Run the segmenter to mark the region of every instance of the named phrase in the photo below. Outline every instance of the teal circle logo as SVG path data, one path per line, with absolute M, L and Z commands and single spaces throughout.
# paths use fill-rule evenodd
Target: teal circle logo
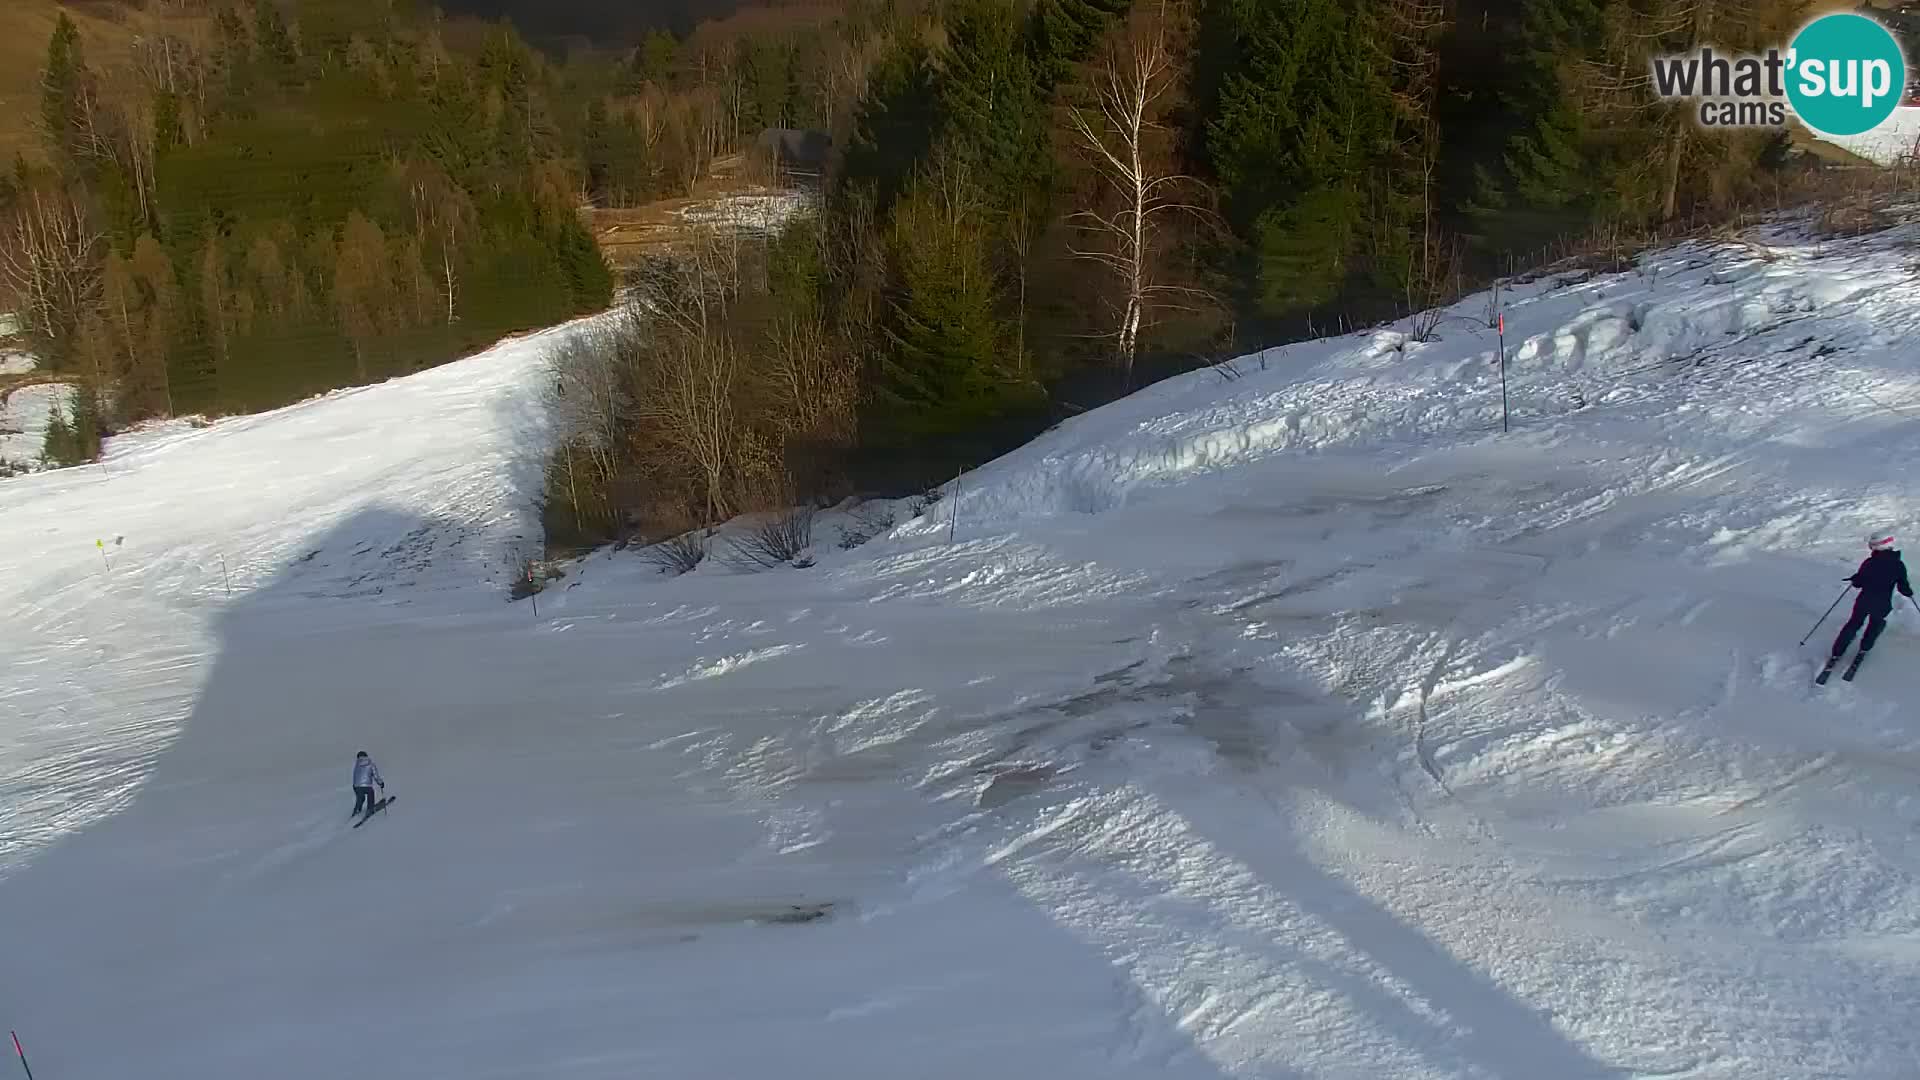
M 1820 17 L 1803 28 L 1790 44 L 1787 95 L 1796 114 L 1810 129 L 1829 136 L 1851 136 L 1870 131 L 1889 118 L 1904 96 L 1907 78 L 1906 60 L 1897 39 L 1881 23 L 1859 14 L 1843 13 Z

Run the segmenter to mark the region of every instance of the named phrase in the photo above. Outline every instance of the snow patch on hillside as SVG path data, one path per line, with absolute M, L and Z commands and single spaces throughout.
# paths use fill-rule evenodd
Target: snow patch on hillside
M 44 467 L 43 457 L 46 432 L 55 407 L 70 413 L 73 401 L 73 388 L 66 384 L 38 384 L 18 388 L 0 397 L 0 475 L 34 470 Z M 32 371 L 30 362 L 19 370 Z
M 717 225 L 760 232 L 774 232 L 795 217 L 809 211 L 815 199 L 809 192 L 789 190 L 768 194 L 738 194 L 715 200 L 693 204 L 675 211 L 675 215 L 690 224 Z
M 1920 145 L 1920 107 L 1902 106 L 1896 108 L 1886 121 L 1867 131 L 1855 136 L 1839 136 L 1815 133 L 1815 137 L 1841 147 L 1879 165 L 1886 166 L 1911 160 Z

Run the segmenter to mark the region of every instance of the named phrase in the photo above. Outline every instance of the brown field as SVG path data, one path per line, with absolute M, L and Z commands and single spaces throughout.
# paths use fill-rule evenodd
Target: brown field
M 634 208 L 588 208 L 581 212 L 599 247 L 617 271 L 629 268 L 647 255 L 666 252 L 687 238 L 690 229 L 684 215 L 687 210 L 738 196 L 773 196 L 792 191 L 791 187 L 779 184 L 752 166 L 741 154 L 716 160 L 708 175 L 688 194 L 656 201 Z
M 47 48 L 60 13 L 65 12 L 80 28 L 82 51 L 90 67 L 106 71 L 124 64 L 131 41 L 163 20 L 189 18 L 165 13 L 166 4 L 150 3 L 142 7 L 126 0 L 0 0 L 0 162 L 12 162 L 18 153 L 37 160 L 43 151 L 34 126 L 39 112 L 39 82 L 45 63 Z

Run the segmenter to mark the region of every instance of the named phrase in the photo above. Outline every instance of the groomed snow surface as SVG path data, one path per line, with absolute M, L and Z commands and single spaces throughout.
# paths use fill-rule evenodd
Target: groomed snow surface
M 169 426 L 115 444 L 107 464 L 0 483 L 0 1027 L 17 1029 L 40 1078 L 753 1078 L 1896 1078 L 1920 1073 L 1920 639 L 1904 606 L 1855 683 L 1810 684 L 1845 606 L 1799 648 L 1880 525 L 1910 531 L 1920 436 L 1916 229 L 1823 244 L 1781 230 L 1765 244 L 1668 250 L 1628 274 L 1532 281 L 1506 296 L 1510 434 L 1484 297 L 1458 305 L 1426 344 L 1383 330 L 1280 349 L 1170 381 L 1064 424 L 861 547 L 839 549 L 846 512 L 822 516 L 813 567 L 742 574 L 720 560 L 666 579 L 631 551 L 588 557 L 531 604 L 505 600 L 516 561 L 537 551 L 541 354 L 564 328 L 412 377 L 202 429 Z M 359 748 L 375 754 L 398 801 L 352 831 L 348 770 Z
M 1839 136 L 1815 133 L 1815 137 L 1834 144 L 1879 165 L 1886 166 L 1912 161 L 1920 144 L 1920 107 L 1901 106 L 1894 109 L 1887 119 L 1868 131 L 1853 136 Z

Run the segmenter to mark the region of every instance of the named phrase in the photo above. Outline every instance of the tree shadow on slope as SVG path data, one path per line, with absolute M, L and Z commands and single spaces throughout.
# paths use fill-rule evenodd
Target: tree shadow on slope
M 1374 980 L 1350 972 L 1342 987 L 1360 1011 L 1408 1047 L 1421 1048 L 1423 1063 L 1466 1075 L 1525 1080 L 1551 1076 L 1561 1080 L 1599 1080 L 1644 1074 L 1599 1061 L 1553 1026 L 1541 1009 L 1529 1006 L 1485 972 L 1455 956 L 1436 941 L 1317 864 L 1308 853 L 1294 848 L 1270 851 L 1250 865 L 1275 864 L 1266 876 L 1306 915 L 1332 929 L 1367 962 L 1404 988 L 1392 992 Z
M 950 1031 L 939 1011 L 957 1004 L 965 1054 L 899 1071 L 959 1078 L 1013 1064 L 1077 1060 L 1093 1035 L 1070 1024 L 1029 1048 L 965 1008 L 1015 1020 L 1022 1000 L 1040 1008 L 1056 977 L 1093 1002 L 1113 984 L 1106 960 L 1015 896 L 981 899 L 1009 919 L 1006 959 L 987 956 L 961 978 L 931 966 L 954 955 L 934 924 L 942 911 L 866 924 L 832 903 L 755 903 L 768 877 L 821 897 L 848 878 L 780 861 L 742 871 L 740 851 L 765 846 L 765 821 L 728 800 L 687 813 L 707 831 L 677 843 L 718 850 L 677 853 L 650 810 L 706 796 L 656 786 L 680 775 L 643 759 L 659 732 L 581 727 L 634 704 L 635 639 L 533 617 L 494 586 L 447 567 L 480 541 L 415 514 L 369 509 L 314 538 L 267 585 L 238 596 L 211 620 L 212 654 L 198 697 L 171 744 L 152 752 L 151 770 L 115 812 L 68 835 L 0 885 L 0 1026 L 18 1028 L 43 1076 L 326 1077 L 348 1074 L 370 1056 L 414 1075 L 470 1075 L 477 1060 L 507 1076 L 573 1068 L 579 1076 L 645 1075 L 680 1053 L 674 1075 L 743 1075 L 721 1066 L 753 1051 L 757 1030 L 784 1047 L 793 1075 L 863 1075 L 847 1062 L 897 1066 L 922 1050 L 888 1031 L 908 1008 L 912 1023 Z M 1173 1016 L 1144 1012 L 1126 1026 L 1178 1060 L 1095 1062 L 1087 1075 L 1222 1078 Z M 355 750 L 368 749 L 384 768 L 396 805 L 354 830 L 348 779 Z M 839 964 L 869 973 L 875 1015 L 826 1008 L 819 975 Z M 1036 952 L 1066 970 L 1027 986 L 1023 972 Z M 660 879 L 659 865 L 691 866 L 691 884 Z M 682 1029 L 714 1023 L 708 1047 Z M 916 798 L 908 789 L 879 788 L 878 800 Z M 426 541 L 443 563 L 417 558 Z M 966 921 L 977 936 L 993 918 Z
M 1125 668 L 1084 695 L 1007 717 L 1002 748 L 981 754 L 982 772 L 990 775 L 975 804 L 1013 834 L 1041 838 L 1034 859 L 1010 872 L 1043 892 L 1063 891 L 1077 902 L 1053 904 L 1071 921 L 1076 911 L 1123 905 L 1134 913 L 1125 924 L 1096 922 L 1077 931 L 1099 941 L 1123 968 L 1137 964 L 1143 993 L 1168 1000 L 1202 1039 L 1231 1039 L 1242 1018 L 1258 1012 L 1299 1013 L 1274 1022 L 1296 1030 L 1307 1042 L 1266 1047 L 1261 1070 L 1339 1058 L 1315 1047 L 1314 1027 L 1372 1027 L 1378 1042 L 1332 1037 L 1327 1046 L 1358 1045 L 1358 1059 L 1338 1060 L 1343 1068 L 1390 1067 L 1372 1056 L 1384 1046 L 1401 1064 L 1409 1054 L 1424 1068 L 1508 1080 L 1619 1078 L 1631 1073 L 1596 1059 L 1489 973 L 1461 958 L 1319 864 L 1294 838 L 1292 820 L 1270 814 L 1256 792 L 1266 783 L 1306 788 L 1359 811 L 1349 781 L 1366 778 L 1367 739 L 1345 724 L 1352 708 L 1306 691 L 1260 685 L 1253 671 L 1219 671 L 1180 657 L 1142 684 Z M 1177 777 L 1191 772 L 1187 753 L 1174 749 L 1175 776 L 1146 771 L 1119 743 L 1137 736 L 1160 746 L 1171 731 L 1197 739 L 1217 764 L 1216 776 L 1192 788 Z M 1037 830 L 1035 799 L 1048 804 L 1104 805 L 1108 808 Z M 1086 747 L 1072 773 L 1043 764 L 1074 752 L 1072 743 Z M 1194 961 L 1151 958 L 1193 938 Z M 1330 1022 L 1323 1011 L 1328 998 L 1342 998 L 1352 1017 Z
M 7 959 L 0 1014 L 37 1044 L 33 1062 L 52 1076 L 166 1074 L 168 1060 L 206 1076 L 254 1074 L 318 1075 L 352 1069 L 354 1055 L 336 1039 L 285 1039 L 311 995 L 368 995 L 384 948 L 405 947 L 374 933 L 363 948 L 303 952 L 297 943 L 312 928 L 276 903 L 296 896 L 299 911 L 332 911 L 357 931 L 375 927 L 391 887 L 346 846 L 350 797 L 348 777 L 355 750 L 395 745 L 397 701 L 440 700 L 415 719 L 400 777 L 422 770 L 421 756 L 450 738 L 445 708 L 512 678 L 483 664 L 458 666 L 428 627 L 504 609 L 505 591 L 479 580 L 485 539 L 450 521 L 376 508 L 358 513 L 311 541 L 265 585 L 237 594 L 210 620 L 211 658 L 196 700 L 171 741 L 129 761 L 89 763 L 98 774 L 56 778 L 109 804 L 106 813 L 42 850 L 0 886 L 0 951 Z M 129 695 L 170 693 L 191 671 L 156 670 L 131 648 L 121 681 Z M 239 994 L 268 1022 L 254 1025 L 217 1014 Z M 462 666 L 477 668 L 450 685 L 433 684 Z M 305 1054 L 296 1070 L 275 1051 Z M 112 734 L 112 718 L 95 721 Z

